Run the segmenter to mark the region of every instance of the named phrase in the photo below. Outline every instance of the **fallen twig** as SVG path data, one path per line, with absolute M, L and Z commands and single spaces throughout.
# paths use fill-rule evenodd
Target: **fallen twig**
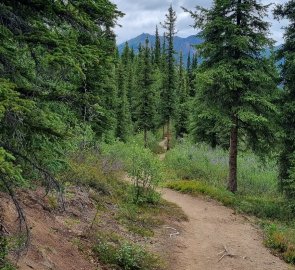
M 176 229 L 172 227 L 167 226 L 164 228 L 169 229 L 175 231 L 175 233 L 170 233 L 169 236 L 170 238 L 174 236 L 180 235 L 180 232 Z
M 222 252 L 218 253 L 218 255 L 222 255 L 221 256 L 218 261 L 219 263 L 223 258 L 228 256 L 229 257 L 237 257 L 237 255 L 230 253 L 225 244 L 224 246 L 224 250 Z

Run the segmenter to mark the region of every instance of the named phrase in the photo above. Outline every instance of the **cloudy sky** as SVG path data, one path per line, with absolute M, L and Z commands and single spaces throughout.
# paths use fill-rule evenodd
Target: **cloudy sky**
M 197 31 L 190 26 L 193 22 L 189 15 L 181 10 L 182 5 L 188 9 L 193 9 L 197 4 L 208 8 L 211 4 L 212 0 L 110 0 L 118 6 L 119 10 L 126 14 L 119 22 L 123 27 L 116 27 L 117 42 L 121 43 L 139 35 L 142 33 L 148 33 L 153 34 L 155 31 L 155 26 L 164 20 L 168 8 L 172 1 L 174 9 L 176 10 L 178 19 L 177 24 L 178 36 L 185 37 L 198 33 Z M 279 22 L 273 19 L 271 13 L 268 19 L 272 24 L 271 33 L 273 38 L 278 43 L 282 43 L 283 30 L 281 28 L 288 23 L 285 21 Z M 265 4 L 274 3 L 284 3 L 288 0 L 262 0 Z M 161 33 L 164 30 L 160 29 Z

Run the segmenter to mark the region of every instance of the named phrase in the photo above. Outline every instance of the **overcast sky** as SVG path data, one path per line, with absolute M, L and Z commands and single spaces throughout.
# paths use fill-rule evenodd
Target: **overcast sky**
M 190 26 L 193 22 L 190 16 L 181 9 L 182 5 L 188 9 L 193 9 L 197 4 L 208 8 L 211 4 L 213 0 L 110 0 L 118 5 L 118 9 L 126 14 L 119 22 L 122 26 L 115 29 L 117 36 L 117 42 L 121 43 L 137 36 L 143 33 L 148 33 L 153 34 L 155 31 L 155 26 L 160 22 L 164 21 L 165 15 L 169 6 L 172 2 L 173 6 L 177 13 L 178 18 L 177 23 L 178 36 L 185 37 L 198 33 L 196 32 L 198 31 Z M 279 22 L 273 19 L 271 12 L 268 19 L 272 24 L 271 31 L 272 38 L 277 41 L 278 44 L 282 43 L 283 39 L 283 33 L 282 26 L 287 25 L 286 21 Z M 266 4 L 273 3 L 284 3 L 289 0 L 262 0 L 262 2 Z M 164 31 L 160 27 L 160 34 Z

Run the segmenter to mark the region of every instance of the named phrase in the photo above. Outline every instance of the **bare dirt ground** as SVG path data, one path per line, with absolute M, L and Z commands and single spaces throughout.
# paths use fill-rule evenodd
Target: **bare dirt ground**
M 92 261 L 89 254 L 84 253 L 79 250 L 79 245 L 87 246 L 87 242 L 83 235 L 89 226 L 95 213 L 95 209 L 93 204 L 89 198 L 86 192 L 78 189 L 72 191 L 76 200 L 69 200 L 67 212 L 63 213 L 51 212 L 48 207 L 48 201 L 44 194 L 44 190 L 40 189 L 34 192 L 30 191 L 20 193 L 31 233 L 30 245 L 26 253 L 16 262 L 20 270 L 47 270 L 51 269 L 58 270 L 93 270 L 100 269 L 98 264 Z M 4 212 L 4 216 L 7 226 L 12 234 L 17 233 L 17 228 L 15 228 L 17 214 L 15 208 L 10 199 L 5 194 L 1 194 L 1 200 L 0 205 Z
M 170 266 L 169 270 L 286 270 L 295 269 L 270 253 L 270 252 L 263 244 L 263 238 L 261 232 L 250 223 L 245 217 L 235 214 L 233 210 L 225 207 L 214 201 L 201 197 L 193 197 L 166 189 L 163 189 L 163 198 L 180 206 L 188 217 L 190 221 L 180 224 L 176 227 L 180 232 L 179 236 L 171 237 L 167 248 L 173 251 L 170 260 Z

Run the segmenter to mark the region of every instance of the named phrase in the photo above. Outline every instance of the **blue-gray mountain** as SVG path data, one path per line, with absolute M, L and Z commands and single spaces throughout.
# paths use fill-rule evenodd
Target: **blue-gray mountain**
M 183 38 L 176 36 L 174 40 L 174 47 L 176 52 L 178 52 L 182 51 L 183 53 L 184 62 L 186 63 L 189 53 L 193 54 L 195 51 L 194 45 L 198 45 L 198 44 L 202 43 L 202 39 L 196 36 L 193 35 L 186 38 Z M 127 42 L 130 48 L 132 48 L 136 51 L 138 51 L 138 48 L 140 44 L 144 45 L 145 43 L 146 38 L 148 38 L 151 46 L 154 46 L 155 42 L 155 35 L 153 35 L 144 33 L 128 41 Z M 119 45 L 118 46 L 118 47 L 120 54 L 123 50 L 126 42 Z M 163 36 L 160 37 L 161 43 L 162 44 L 163 44 L 164 38 Z M 176 58 L 178 58 L 178 55 L 176 55 Z
M 186 64 L 189 53 L 191 53 L 191 55 L 195 52 L 195 48 L 194 45 L 197 45 L 202 43 L 203 41 L 200 37 L 193 35 L 185 38 L 183 38 L 176 36 L 174 40 L 174 47 L 176 52 L 178 52 L 182 51 L 183 53 L 184 63 Z M 144 33 L 134 38 L 127 41 L 129 47 L 134 49 L 136 53 L 140 44 L 144 45 L 145 43 L 146 38 L 148 38 L 150 43 L 150 46 L 154 46 L 155 42 L 155 35 L 147 34 L 148 33 Z M 118 46 L 119 51 L 121 54 L 125 46 L 126 42 L 123 43 L 119 45 Z M 269 49 L 267 49 L 265 53 L 268 57 L 271 53 Z M 162 45 L 164 39 L 162 35 L 160 38 Z M 280 48 L 280 46 L 276 46 L 275 49 L 276 50 Z M 176 55 L 176 59 L 178 59 L 179 55 Z

